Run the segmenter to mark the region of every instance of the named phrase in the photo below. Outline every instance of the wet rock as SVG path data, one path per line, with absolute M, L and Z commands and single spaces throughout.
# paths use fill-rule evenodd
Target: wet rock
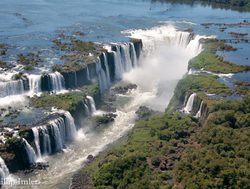
M 46 162 L 38 162 L 36 163 L 30 167 L 30 170 L 46 170 L 49 166 L 50 165 Z
M 87 160 L 92 161 L 94 160 L 94 156 L 90 154 L 90 155 L 87 156 Z
M 137 87 L 137 85 L 135 84 L 127 84 L 129 85 L 122 86 L 118 86 L 112 89 L 112 91 L 118 94 L 125 94 L 130 90 L 138 88 Z
M 114 121 L 117 116 L 116 114 L 112 113 L 108 113 L 106 114 L 105 114 L 101 116 L 97 116 L 93 117 L 93 120 L 96 127 L 97 125 L 97 127 L 104 124 L 107 124 Z

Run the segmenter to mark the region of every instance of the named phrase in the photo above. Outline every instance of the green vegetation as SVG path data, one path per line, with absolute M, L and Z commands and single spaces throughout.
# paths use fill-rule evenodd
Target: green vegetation
M 88 85 L 84 86 L 81 90 L 82 90 L 87 94 L 91 96 L 93 96 L 99 93 L 100 92 L 99 85 L 97 84 L 91 84 L 93 85 Z
M 37 66 L 41 61 L 40 57 L 36 54 L 32 53 L 28 53 L 27 55 L 19 54 L 18 57 L 17 62 L 20 64 L 24 65 L 24 70 L 30 71 L 34 69 L 34 66 Z
M 61 58 L 64 62 L 64 64 L 56 65 L 52 66 L 53 71 L 65 72 L 76 71 L 86 67 L 87 64 L 90 64 L 95 62 L 97 58 L 101 53 L 105 51 L 105 49 L 103 49 L 102 45 L 91 42 L 82 41 L 71 37 L 70 41 L 64 42 L 63 42 L 59 39 L 54 40 L 53 42 L 57 48 L 64 52 L 65 54 Z
M 196 57 L 189 61 L 189 68 L 192 68 L 200 70 L 202 69 L 206 71 L 210 71 L 216 73 L 225 73 L 225 74 L 229 73 L 233 73 L 245 71 L 249 71 L 250 67 L 248 66 L 238 65 L 225 61 L 224 61 L 222 57 L 216 55 L 216 51 L 219 50 L 223 50 L 228 51 L 235 50 L 234 48 L 226 44 L 222 41 L 221 41 L 214 39 L 207 39 L 209 40 L 204 40 L 203 43 L 204 51 L 203 51 Z
M 136 125 L 130 134 L 127 144 L 116 149 L 107 152 L 98 157 L 81 172 L 82 176 L 86 174 L 92 178 L 92 184 L 97 188 L 156 188 L 169 188 L 171 184 L 167 181 L 172 178 L 172 172 L 173 166 L 172 166 L 179 157 L 178 156 L 174 157 L 173 154 L 176 153 L 181 152 L 185 143 L 190 135 L 197 126 L 197 123 L 190 117 L 176 113 L 172 115 L 166 113 L 163 116 L 155 117 L 147 121 L 142 121 L 136 124 Z M 169 157 L 164 155 L 169 154 Z
M 194 145 L 189 145 L 175 170 L 176 181 L 187 188 L 249 188 L 250 184 L 250 156 L 249 152 L 250 148 L 250 134 L 249 130 L 250 122 L 250 108 L 249 104 L 250 100 L 250 96 L 246 96 L 244 100 L 230 101 L 224 101 L 217 102 L 212 108 L 206 123 L 201 131 L 194 136 L 193 135 Z
M 187 75 L 181 80 L 180 80 L 175 89 L 174 94 L 168 106 L 167 111 L 167 112 L 171 112 L 175 110 L 180 106 L 183 105 L 186 96 L 188 96 L 193 93 L 197 93 L 198 95 L 204 99 L 206 97 L 205 93 L 212 94 L 216 94 L 225 96 L 230 95 L 233 93 L 231 89 L 226 86 L 226 85 L 219 82 L 217 76 L 209 75 L 205 74 L 201 75 Z
M 39 97 L 35 97 L 31 98 L 31 105 L 37 108 L 48 108 L 55 107 L 61 109 L 67 110 L 69 111 L 73 111 L 79 102 L 84 102 L 84 101 L 86 97 L 84 93 L 82 92 L 69 92 L 71 93 L 61 94 L 55 95 L 43 94 Z
M 77 71 L 82 69 L 86 67 L 86 64 L 77 62 L 67 62 L 63 64 L 55 64 L 52 66 L 52 70 L 55 72 L 55 71 L 62 72 L 66 72 Z
M 27 79 L 27 76 L 20 72 L 20 73 L 14 75 L 12 79 L 16 80 L 23 79 Z
M 79 172 L 80 176 L 87 179 L 85 184 L 91 188 L 140 189 L 193 188 L 249 188 L 250 184 L 250 134 L 249 130 L 250 122 L 250 106 L 249 83 L 241 82 L 235 82 L 235 89 L 231 89 L 218 81 L 218 77 L 210 74 L 202 73 L 196 75 L 187 75 L 178 83 L 171 101 L 166 112 L 160 116 L 155 116 L 149 119 L 137 122 L 133 129 L 129 134 L 126 143 L 122 145 L 102 153 L 92 161 L 88 163 L 86 167 Z M 244 71 L 249 69 L 249 67 L 236 65 L 222 60 L 216 56 L 217 50 L 236 50 L 222 41 L 214 39 L 203 40 L 205 51 L 190 61 L 189 67 L 197 69 L 203 68 L 208 71 L 212 71 L 218 73 L 228 73 Z M 177 111 L 182 106 L 186 96 L 192 93 L 196 93 L 198 98 L 195 100 L 193 109 L 197 112 L 202 100 L 205 107 L 203 118 L 197 119 L 189 115 L 185 115 Z M 245 95 L 242 99 L 235 100 L 215 99 L 209 98 L 205 93 L 215 94 L 222 97 L 238 94 Z

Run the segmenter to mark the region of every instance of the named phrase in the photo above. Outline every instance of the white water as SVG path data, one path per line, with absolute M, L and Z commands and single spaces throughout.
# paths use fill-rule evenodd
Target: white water
M 41 92 L 41 75 L 28 75 L 29 85 L 29 95 L 32 96 L 36 94 L 39 95 Z
M 2 179 L 2 180 L 8 177 L 9 175 L 9 170 L 4 161 L 0 156 L 0 179 Z
M 34 137 L 34 141 L 36 146 L 36 151 L 37 153 L 36 154 L 38 159 L 42 158 L 41 157 L 40 143 L 39 140 L 39 130 L 38 129 L 40 128 L 34 127 L 32 129 Z
M 199 109 L 195 116 L 196 118 L 200 118 L 202 113 L 203 101 L 202 101 L 200 105 Z
M 111 85 L 111 82 L 109 69 L 107 57 L 105 53 L 103 53 L 104 61 L 105 68 L 106 72 L 105 71 L 106 75 L 106 78 L 108 87 L 112 86 Z
M 196 93 L 194 93 L 190 95 L 186 104 L 183 110 L 185 113 L 190 114 L 193 109 L 194 100 L 196 96 Z
M 88 96 L 87 97 L 88 101 L 89 101 L 91 112 L 93 115 L 96 111 L 96 108 L 94 99 L 92 98 L 94 97 Z
M 74 140 L 77 134 L 77 132 L 75 124 L 74 119 L 69 112 L 65 111 L 64 113 L 65 117 L 65 121 L 66 129 L 65 133 L 66 135 L 66 139 L 67 141 L 71 141 Z
M 61 131 L 64 127 L 65 128 L 64 122 L 63 118 L 58 118 L 58 119 L 51 121 L 50 124 L 52 127 L 52 134 L 55 141 L 55 152 L 58 152 L 62 150 L 63 148 L 64 139 L 64 135 L 61 134 L 60 129 L 61 127 Z
M 115 56 L 116 72 L 117 79 L 123 78 L 129 82 L 137 84 L 138 88 L 123 96 L 119 96 L 118 103 L 117 117 L 115 122 L 99 131 L 91 131 L 86 124 L 83 129 L 79 130 L 75 141 L 65 149 L 63 154 L 60 153 L 54 156 L 48 158 L 50 165 L 47 171 L 40 171 L 34 178 L 39 180 L 43 184 L 36 188 L 65 188 L 69 185 L 70 177 L 81 167 L 86 160 L 86 157 L 91 154 L 96 155 L 110 144 L 126 134 L 133 126 L 136 116 L 135 111 L 142 105 L 147 105 L 153 108 L 164 110 L 166 107 L 172 95 L 177 82 L 186 72 L 189 59 L 196 55 L 200 52 L 201 48 L 198 42 L 199 35 L 192 41 L 186 31 L 185 33 L 178 32 L 172 27 L 167 27 L 163 26 L 146 30 L 137 30 L 127 31 L 127 34 L 132 37 L 135 36 L 143 40 L 143 53 L 138 68 L 124 74 L 126 71 L 121 59 L 121 51 L 113 52 Z M 93 98 L 88 96 L 88 100 L 91 106 L 91 113 L 96 112 Z M 129 69 L 130 62 L 125 66 Z M 123 105 L 126 99 L 125 105 Z
M 143 45 L 143 49 L 142 55 L 140 59 L 140 67 L 134 69 L 130 72 L 123 75 L 124 80 L 139 85 L 144 92 L 152 92 L 155 96 L 153 99 L 145 104 L 151 107 L 156 110 L 164 111 L 172 95 L 177 83 L 183 76 L 187 72 L 188 62 L 189 60 L 201 52 L 202 49 L 199 40 L 202 36 L 195 36 L 194 38 L 187 32 L 183 32 L 177 31 L 174 27 L 170 26 L 161 26 L 145 30 L 134 30 L 124 31 L 125 34 L 132 38 L 142 39 Z
M 88 81 L 91 81 L 89 70 L 88 65 L 86 69 L 87 71 L 87 77 Z
M 64 77 L 58 72 L 56 72 L 54 73 L 49 74 L 49 76 L 51 80 L 53 91 L 53 92 L 57 93 L 55 92 L 60 92 L 66 89 L 65 88 L 64 86 L 65 84 Z
M 0 98 L 2 98 L 8 96 L 20 94 L 23 94 L 24 92 L 24 87 L 23 80 L 11 81 L 13 80 L 5 82 L 0 82 Z
M 128 44 L 130 45 L 131 51 L 131 59 L 134 67 L 138 67 L 138 65 L 139 67 L 137 58 L 135 48 L 133 43 Z
M 102 93 L 108 89 L 109 85 L 108 80 L 107 82 L 107 77 L 105 72 L 102 68 L 101 64 L 101 60 L 98 58 L 96 62 L 96 73 L 98 77 L 98 81 L 100 88 L 100 89 Z
M 48 155 L 52 153 L 51 147 L 51 143 L 50 136 L 49 136 L 47 128 L 43 127 L 40 127 L 42 132 L 43 142 L 43 151 L 45 155 Z M 40 147 L 40 144 L 39 145 Z
M 29 160 L 29 164 L 34 164 L 35 163 L 37 158 L 34 150 L 31 146 L 27 141 L 27 140 L 23 138 L 23 140 L 25 143 L 25 147 L 27 155 Z
M 43 76 L 39 75 L 29 74 L 31 75 L 27 75 L 28 81 L 28 89 L 24 90 L 24 81 L 22 80 L 16 80 L 18 81 L 11 80 L 0 82 L 0 107 L 4 107 L 8 106 L 15 107 L 21 107 L 27 105 L 27 96 L 31 97 L 35 95 L 41 95 L 42 91 L 41 87 L 42 77 Z M 49 75 L 50 81 L 49 81 L 52 87 L 52 92 L 54 93 L 58 93 L 65 92 L 64 81 L 64 77 L 58 72 L 54 72 L 56 73 L 50 73 Z
M 116 51 L 112 51 L 113 55 L 114 53 L 115 69 L 115 77 L 118 81 L 119 80 L 123 78 L 123 74 L 130 71 L 133 67 L 137 67 L 138 65 L 137 57 L 136 56 L 136 52 L 133 44 L 131 43 L 127 43 L 123 44 L 120 44 L 116 45 Z M 132 48 L 132 50 L 129 49 Z

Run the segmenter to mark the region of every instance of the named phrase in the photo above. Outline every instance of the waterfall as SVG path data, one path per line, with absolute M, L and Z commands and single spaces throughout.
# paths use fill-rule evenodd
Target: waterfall
M 32 129 L 34 137 L 34 140 L 36 147 L 37 154 L 36 152 L 37 158 L 41 158 L 41 151 L 40 146 L 39 135 L 39 131 L 37 127 L 33 127 Z
M 123 79 L 122 78 L 123 73 L 130 71 L 133 67 L 137 67 L 138 65 L 138 63 L 135 48 L 133 43 L 129 43 L 125 44 L 116 45 L 114 50 L 111 52 L 114 54 L 115 68 L 115 78 L 119 80 L 119 79 Z
M 77 75 L 75 70 L 74 74 L 75 86 L 76 88 L 78 86 Z
M 59 110 L 58 113 L 64 115 L 60 115 L 63 117 L 59 117 L 55 119 L 49 121 L 48 124 L 36 127 L 33 127 L 32 129 L 34 136 L 34 142 L 36 146 L 37 152 L 37 156 L 38 158 L 45 154 L 47 155 L 52 154 L 52 153 L 61 151 L 63 149 L 66 142 L 70 142 L 74 140 L 77 134 L 76 125 L 75 127 L 74 119 L 70 113 L 66 111 L 62 110 Z
M 121 50 L 122 64 L 125 72 L 127 72 L 131 70 L 133 66 L 132 67 L 132 63 L 130 55 L 130 49 L 129 44 L 122 44 L 120 47 Z
M 48 131 L 46 127 L 40 127 L 42 132 L 43 149 L 43 154 L 50 154 L 52 153 L 51 146 L 51 142 L 50 137 Z
M 53 92 L 59 92 L 65 89 L 65 84 L 64 77 L 58 72 L 53 73 L 49 74 L 50 80 L 52 87 Z
M 9 173 L 9 170 L 4 161 L 0 156 L 0 182 L 4 179 L 8 177 Z
M 194 98 L 195 100 L 196 94 L 197 93 L 194 93 L 189 96 L 191 97 L 189 97 L 185 107 L 184 107 L 183 111 L 188 114 L 190 114 L 193 108 Z
M 91 96 L 87 96 L 87 98 L 89 102 L 91 109 L 90 107 L 91 111 L 92 114 L 96 112 L 96 108 L 94 100 Z
M 98 58 L 96 64 L 96 73 L 98 77 L 98 81 L 100 88 L 101 92 L 103 92 L 108 89 L 109 85 L 108 80 L 107 82 L 107 77 L 105 71 L 102 69 L 101 62 L 100 58 Z
M 87 75 L 87 80 L 90 81 L 91 81 L 90 74 L 88 66 L 86 67 Z
M 85 111 L 86 115 L 89 116 L 90 116 L 90 111 L 88 106 L 86 106 L 88 105 L 84 103 Z
M 4 97 L 12 95 L 16 95 L 24 93 L 24 84 L 23 80 L 18 80 L 16 81 L 10 81 L 4 82 L 0 82 L 0 97 Z
M 27 141 L 27 140 L 23 138 L 23 140 L 25 144 L 25 148 L 27 156 L 28 156 L 29 164 L 34 164 L 36 161 L 36 154 L 34 150 L 31 146 Z
M 58 119 L 51 121 L 50 124 L 52 126 L 51 128 L 55 146 L 55 151 L 57 152 L 62 150 L 63 148 L 64 138 L 65 138 L 60 131 L 65 130 L 65 126 L 64 123 L 63 118 L 58 118 Z
M 199 109 L 195 116 L 195 118 L 200 118 L 201 116 L 203 104 L 203 100 L 200 105 Z
M 136 52 L 135 48 L 133 43 L 129 43 L 130 47 L 130 51 L 132 63 L 134 67 L 138 67 L 139 65 L 138 64 Z
M 30 95 L 39 94 L 41 91 L 41 75 L 28 75 L 29 85 L 29 91 Z
M 77 132 L 75 124 L 74 119 L 69 112 L 65 111 L 64 113 L 65 117 L 65 121 L 66 129 L 65 134 L 66 132 L 66 139 L 67 141 L 71 141 L 74 140 L 75 136 L 76 136 Z
M 109 69 L 107 57 L 105 53 L 103 53 L 104 63 L 105 68 L 106 72 L 105 71 L 106 75 L 106 77 L 108 88 L 111 84 L 111 82 Z
M 175 43 L 175 45 L 182 46 L 182 47 L 186 47 L 189 43 L 191 39 L 191 34 L 188 32 L 182 32 L 178 31 L 180 32 L 176 32 L 175 38 L 172 40 L 170 41 L 173 43 Z

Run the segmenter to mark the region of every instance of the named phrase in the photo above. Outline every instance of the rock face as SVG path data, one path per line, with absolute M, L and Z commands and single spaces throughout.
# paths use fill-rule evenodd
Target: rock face
M 120 94 L 124 94 L 128 92 L 128 91 L 133 89 L 137 89 L 137 85 L 135 84 L 127 84 L 129 85 L 122 86 L 118 86 L 112 89 L 112 91 L 114 91 L 116 93 Z
M 92 62 L 84 65 L 84 63 L 80 66 L 78 66 L 76 70 L 72 70 L 68 69 L 66 70 L 62 70 L 61 71 L 59 67 L 60 72 L 63 76 L 65 81 L 65 85 L 66 89 L 71 89 L 84 86 L 88 84 L 92 84 L 98 81 L 99 85 L 105 84 L 106 88 L 107 83 L 113 82 L 118 79 L 120 79 L 121 74 L 125 72 L 130 70 L 131 68 L 136 66 L 137 62 L 136 60 L 139 59 L 142 48 L 142 40 L 135 40 L 131 43 L 111 46 L 112 52 L 102 52 L 97 59 L 92 61 Z M 98 67 L 98 63 L 100 63 L 100 68 Z M 108 80 L 110 81 L 103 81 Z
M 94 119 L 94 123 L 96 127 L 100 126 L 104 124 L 107 124 L 114 121 L 117 116 L 116 114 L 112 113 L 107 113 L 109 114 L 105 114 L 101 116 L 95 116 Z
M 29 160 L 26 152 L 24 140 L 16 138 L 11 138 L 13 139 L 8 140 L 5 145 L 5 149 L 2 149 L 3 153 L 1 153 L 2 158 L 5 160 L 6 164 L 10 171 L 11 172 L 15 172 L 19 170 L 23 170 L 29 168 L 30 166 Z

